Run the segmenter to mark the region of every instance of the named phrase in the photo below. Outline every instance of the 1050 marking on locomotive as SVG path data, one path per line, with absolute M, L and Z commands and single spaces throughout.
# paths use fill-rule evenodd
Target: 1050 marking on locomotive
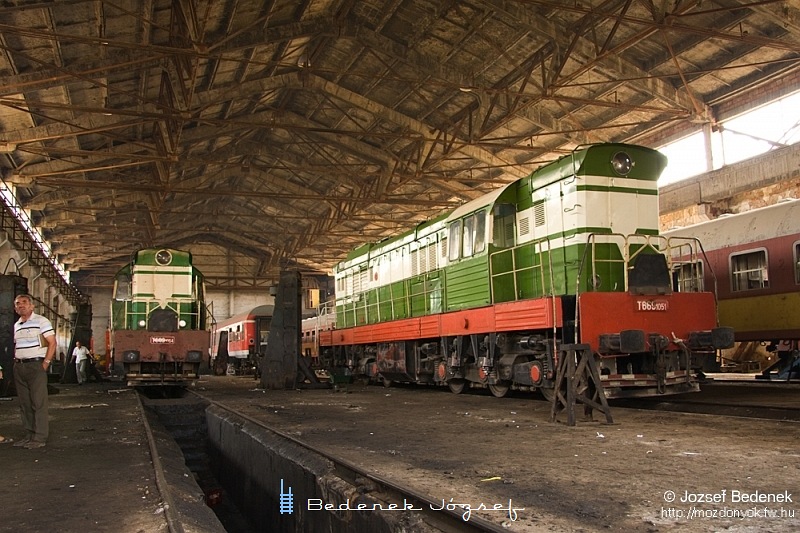
M 666 300 L 636 300 L 636 310 L 640 311 L 651 312 L 668 311 L 669 307 L 669 302 Z

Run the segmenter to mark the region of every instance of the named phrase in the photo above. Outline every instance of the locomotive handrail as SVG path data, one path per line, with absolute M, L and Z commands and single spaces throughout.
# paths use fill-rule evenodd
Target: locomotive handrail
M 597 263 L 622 263 L 623 283 L 622 293 L 629 290 L 629 272 L 631 260 L 648 248 L 661 253 L 660 249 L 652 244 L 651 238 L 667 240 L 659 235 L 632 234 L 628 235 L 617 233 L 590 233 L 587 237 L 586 246 L 578 268 L 575 293 L 575 321 L 576 343 L 580 328 L 580 307 L 581 281 L 584 267 L 587 263 L 587 255 L 591 254 L 590 271 L 592 278 L 589 288 L 596 290 L 600 286 L 595 281 L 597 269 Z M 597 236 L 608 238 L 610 242 L 614 237 L 621 238 L 620 259 L 599 259 L 596 254 Z M 638 249 L 631 253 L 630 245 L 633 238 L 643 241 Z
M 140 301 L 126 300 L 123 305 L 124 315 L 124 324 L 131 324 L 130 320 L 133 320 L 134 329 L 138 328 L 137 316 L 146 319 L 154 309 L 163 308 L 160 306 L 151 306 L 151 301 Z M 164 308 L 170 309 L 176 313 L 178 322 L 183 318 L 196 318 L 199 325 L 201 316 L 201 310 L 193 311 L 181 311 L 179 306 L 183 303 L 194 303 L 193 299 L 177 299 L 168 303 Z M 136 304 L 144 305 L 141 311 L 131 309 Z
M 576 290 L 576 295 L 581 292 L 580 282 L 587 253 L 591 252 L 591 273 L 593 274 L 597 271 L 596 264 L 601 263 L 613 264 L 617 263 L 622 265 L 623 283 L 622 291 L 629 291 L 629 273 L 632 261 L 647 250 L 651 250 L 659 254 L 669 255 L 662 247 L 668 244 L 668 240 L 661 235 L 606 233 L 590 233 L 587 237 L 587 246 L 584 250 L 579 269 Z M 608 240 L 613 242 L 614 238 L 620 239 L 618 243 L 620 250 L 620 258 L 598 258 L 596 253 L 598 241 L 597 237 L 609 238 Z M 640 245 L 635 249 L 630 248 L 635 244 Z M 593 282 L 591 286 L 594 289 L 598 288 Z M 655 241 L 662 246 L 658 246 L 652 241 Z
M 677 237 L 671 237 L 667 239 L 668 245 L 674 240 L 677 241 L 689 241 L 695 243 L 700 254 L 695 254 L 695 260 L 697 263 L 702 255 L 704 269 L 707 269 L 712 281 L 713 287 L 712 293 L 714 298 L 715 306 L 716 322 L 719 326 L 719 307 L 718 284 L 716 275 L 704 249 L 702 242 L 698 238 L 692 237 Z M 702 274 L 698 274 L 700 277 Z
M 489 256 L 489 267 L 490 287 L 493 287 L 495 278 L 501 276 L 511 275 L 512 277 L 514 296 L 514 301 L 521 299 L 521 296 L 518 284 L 518 274 L 527 271 L 531 271 L 540 278 L 542 296 L 553 295 L 554 291 L 553 266 L 552 263 L 552 253 L 548 253 L 550 280 L 549 290 L 546 290 L 547 286 L 545 276 L 542 246 L 536 246 L 546 242 L 548 245 L 548 252 L 551 252 L 550 240 L 546 236 L 544 238 L 527 242 L 493 252 Z M 539 260 L 537 264 L 520 268 L 517 268 L 517 256 L 514 252 L 525 248 L 530 248 L 535 254 L 539 256 Z M 492 258 L 501 254 L 509 254 L 511 258 L 511 270 L 500 272 L 502 273 L 494 273 Z
M 490 291 L 494 286 L 494 278 L 503 275 L 511 275 L 513 283 L 514 301 L 520 300 L 521 296 L 518 287 L 517 277 L 518 273 L 529 270 L 533 271 L 535 276 L 538 270 L 541 286 L 541 297 L 549 297 L 551 301 L 551 308 L 553 320 L 553 340 L 557 339 L 557 305 L 556 298 L 552 246 L 549 238 L 545 237 L 540 239 L 531 241 L 493 252 L 489 257 Z M 515 251 L 527 247 L 532 249 L 533 253 L 539 256 L 538 264 L 522 268 L 517 268 Z M 493 270 L 493 257 L 507 252 L 511 257 L 511 270 L 496 275 Z M 543 257 L 543 243 L 547 243 L 547 252 L 549 280 L 549 288 L 546 283 Z M 492 301 L 496 303 L 493 295 Z
M 678 238 L 674 237 L 668 240 L 667 249 L 669 252 L 668 259 L 671 272 L 672 271 L 679 269 L 685 265 L 689 265 L 691 275 L 688 280 L 690 284 L 689 288 L 700 292 L 703 288 L 703 279 L 698 267 L 699 259 L 697 246 L 692 246 L 700 243 L 695 238 Z M 679 289 L 684 286 L 685 280 L 679 276 Z M 672 241 L 679 241 L 677 240 L 689 241 L 679 243 L 674 246 Z M 681 257 L 688 257 L 688 259 L 682 261 Z

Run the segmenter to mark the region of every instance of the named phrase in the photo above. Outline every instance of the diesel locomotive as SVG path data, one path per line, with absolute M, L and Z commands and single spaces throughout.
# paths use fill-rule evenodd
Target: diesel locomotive
M 110 342 L 115 371 L 122 370 L 128 385 L 165 385 L 186 386 L 198 379 L 202 364 L 208 363 L 210 337 L 208 312 L 205 301 L 204 277 L 192 264 L 192 255 L 188 252 L 166 248 L 150 248 L 136 252 L 131 261 L 116 274 L 111 305 Z
M 703 251 L 698 240 L 691 237 L 666 238 L 660 235 L 657 181 L 667 162 L 663 154 L 645 147 L 623 144 L 586 145 L 522 178 L 395 237 L 360 246 L 335 267 L 335 329 L 318 332 L 323 360 L 334 368 L 388 384 L 393 381 L 445 385 L 458 394 L 468 387 L 488 388 L 498 398 L 513 389 L 539 391 L 551 399 L 563 345 L 588 346 L 598 359 L 604 394 L 609 398 L 690 392 L 699 390 L 695 371 L 733 343 L 732 328 L 719 326 L 712 282 L 702 285 L 696 263 Z

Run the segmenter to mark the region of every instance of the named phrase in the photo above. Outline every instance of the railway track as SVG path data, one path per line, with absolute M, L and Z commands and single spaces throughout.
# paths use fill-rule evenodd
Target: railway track
M 458 504 L 435 499 L 418 491 L 411 487 L 400 484 L 367 471 L 353 464 L 267 425 L 255 418 L 251 417 L 192 390 L 191 392 L 210 404 L 246 420 L 283 439 L 322 457 L 331 462 L 337 475 L 342 479 L 380 502 L 384 511 L 394 504 L 394 510 L 407 510 L 414 513 L 432 529 L 447 532 L 504 532 L 508 530 L 501 524 L 487 520 L 477 515 L 478 510 L 465 508 Z M 510 508 L 509 513 L 515 512 Z
M 610 401 L 612 407 L 620 407 L 637 409 L 749 418 L 788 421 L 800 421 L 800 385 L 770 382 L 713 381 L 702 385 L 700 393 L 661 397 Z
M 635 409 L 698 414 L 707 414 L 711 415 L 776 420 L 800 422 L 800 409 L 787 407 L 768 407 L 756 405 L 734 405 L 710 402 L 674 400 L 670 401 L 658 400 L 619 400 L 614 402 L 612 407 L 619 407 Z

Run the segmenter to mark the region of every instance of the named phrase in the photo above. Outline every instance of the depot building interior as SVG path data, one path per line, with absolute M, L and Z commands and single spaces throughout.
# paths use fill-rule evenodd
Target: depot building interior
M 0 455 L 8 482 L 3 526 L 10 531 L 264 531 L 421 531 L 698 531 L 672 504 L 676 497 L 717 496 L 733 514 L 703 523 L 710 530 L 761 527 L 724 498 L 736 493 L 783 503 L 770 531 L 797 531 L 797 406 L 800 348 L 800 0 L 449 0 L 52 0 L 0 1 L 0 366 L 0 408 L 23 403 L 13 392 L 15 296 L 26 292 L 56 331 L 60 359 L 48 369 L 51 432 L 46 443 L 27 449 L 15 408 L 0 409 Z M 81 383 L 69 357 L 77 339 L 90 347 L 94 379 Z M 354 502 L 402 503 L 402 513 L 359 513 L 346 506 Z M 323 330 L 317 320 L 309 349 L 301 318 L 320 319 L 323 307 L 342 295 Z M 671 238 L 695 247 L 671 257 Z
M 701 174 L 660 187 L 660 212 L 663 230 L 796 198 L 800 186 L 798 145 L 768 138 L 766 154 L 728 165 L 714 140 L 725 132 L 728 120 L 800 91 L 800 4 L 794 0 L 746 3 L 719 1 L 632 2 L 484 1 L 466 2 L 313 0 L 305 2 L 200 1 L 102 2 L 63 0 L 47 3 L 21 0 L 0 6 L 0 163 L 3 197 L 1 258 L 6 272 L 24 277 L 41 310 L 57 321 L 67 338 L 78 305 L 92 302 L 93 351 L 103 357 L 113 276 L 139 248 L 166 247 L 189 251 L 205 278 L 216 321 L 271 300 L 281 271 L 301 271 L 304 286 L 331 297 L 330 269 L 357 246 L 391 237 L 531 173 L 540 166 L 590 143 L 621 142 L 659 148 L 694 134 L 701 149 L 687 154 Z

